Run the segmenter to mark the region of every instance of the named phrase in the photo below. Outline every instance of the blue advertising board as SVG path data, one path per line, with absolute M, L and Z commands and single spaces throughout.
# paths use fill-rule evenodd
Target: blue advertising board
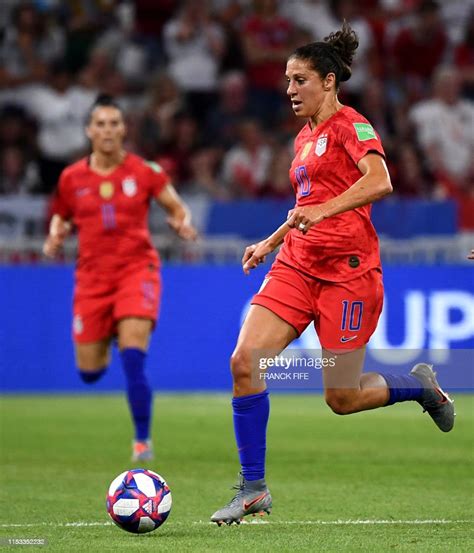
M 234 346 L 245 311 L 253 294 L 259 287 L 266 271 L 261 267 L 246 278 L 237 265 L 227 266 L 166 266 L 163 270 L 163 296 L 159 323 L 154 333 L 147 365 L 154 389 L 164 391 L 198 391 L 231 390 L 229 358 Z M 404 372 L 414 363 L 422 359 L 435 365 L 446 388 L 474 389 L 472 373 L 474 342 L 474 317 L 473 266 L 407 266 L 384 268 L 385 304 L 378 328 L 369 345 L 365 369 L 390 372 L 395 369 Z M 82 383 L 76 374 L 71 337 L 71 302 L 74 270 L 68 266 L 40 267 L 0 267 L 0 392 L 21 392 L 90 391 L 91 387 Z M 112 363 L 104 378 L 93 387 L 95 391 L 123 390 L 124 382 L 116 350 Z M 316 352 L 319 346 L 312 326 L 291 347 L 296 349 Z M 315 380 L 298 387 L 321 388 L 320 373 Z

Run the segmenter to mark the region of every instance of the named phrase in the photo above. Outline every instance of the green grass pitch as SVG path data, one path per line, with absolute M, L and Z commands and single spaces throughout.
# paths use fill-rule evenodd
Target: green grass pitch
M 137 536 L 125 533 L 110 523 L 105 510 L 105 496 L 109 483 L 119 472 L 135 466 L 130 462 L 131 428 L 124 396 L 5 396 L 0 399 L 1 502 L 0 519 L 0 550 L 24 550 L 26 546 L 5 546 L 5 538 L 47 538 L 46 547 L 30 546 L 26 549 L 78 553 L 146 551 L 199 552 L 268 551 L 381 552 L 394 551 L 459 553 L 474 551 L 473 526 L 473 488 L 474 396 L 458 394 L 455 398 L 458 415 L 454 431 L 443 435 L 416 403 L 411 403 L 345 417 L 332 414 L 320 395 L 273 395 L 268 441 L 268 481 L 274 499 L 273 514 L 258 523 L 221 528 L 208 523 L 210 514 L 230 499 L 238 468 L 233 439 L 230 398 L 223 395 L 155 395 L 154 440 L 157 458 L 149 467 L 166 477 L 173 494 L 173 508 L 166 524 L 151 534 Z

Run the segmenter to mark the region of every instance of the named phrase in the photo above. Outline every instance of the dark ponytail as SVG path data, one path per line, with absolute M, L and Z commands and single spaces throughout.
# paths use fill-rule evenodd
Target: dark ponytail
M 95 100 L 90 109 L 86 121 L 88 125 L 91 121 L 93 112 L 97 107 L 112 107 L 120 111 L 123 116 L 122 110 L 120 106 L 113 96 L 103 93 L 99 93 Z
M 322 78 L 326 77 L 328 73 L 334 73 L 336 77 L 336 89 L 340 82 L 348 81 L 352 73 L 351 66 L 359 41 L 357 35 L 347 22 L 344 20 L 342 27 L 339 31 L 332 33 L 322 41 L 308 44 L 298 48 L 294 52 L 291 57 L 306 60 L 310 62 L 314 70 L 318 72 Z
M 359 41 L 356 34 L 345 20 L 344 21 L 341 30 L 331 34 L 323 40 L 334 49 L 341 61 L 341 73 L 340 80 L 341 82 L 349 80 L 352 74 L 351 67 L 355 52 L 359 45 Z

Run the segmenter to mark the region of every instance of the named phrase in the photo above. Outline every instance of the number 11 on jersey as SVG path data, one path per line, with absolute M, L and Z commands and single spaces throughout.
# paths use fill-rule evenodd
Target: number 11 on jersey
M 101 204 L 101 211 L 103 224 L 105 229 L 110 230 L 116 228 L 115 207 L 111 204 Z

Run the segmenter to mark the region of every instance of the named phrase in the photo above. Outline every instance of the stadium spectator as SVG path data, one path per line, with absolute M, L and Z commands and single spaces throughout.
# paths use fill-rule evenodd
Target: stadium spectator
M 216 148 L 208 147 L 197 150 L 191 157 L 190 163 L 191 173 L 189 184 L 186 190 L 188 194 L 192 194 L 200 196 L 206 196 L 213 199 L 220 200 L 229 200 L 230 196 L 227 190 L 223 187 L 222 183 L 218 178 L 218 167 L 220 159 L 220 151 Z
M 293 46 L 294 34 L 293 26 L 290 20 L 280 15 L 278 11 L 278 5 L 276 0 L 253 0 L 253 9 L 242 23 L 241 33 L 244 50 L 252 111 L 260 114 L 260 118 L 266 126 L 274 124 L 284 101 L 283 84 L 281 77 L 281 68 Z
M 157 159 L 166 166 L 171 165 L 174 169 L 179 190 L 182 191 L 188 186 L 192 175 L 191 164 L 191 160 L 192 156 L 201 145 L 201 138 L 197 120 L 188 112 L 184 111 L 176 114 L 173 121 L 173 127 L 171 136 L 164 144 L 160 144 Z
M 35 118 L 39 125 L 38 142 L 40 154 L 40 169 L 43 193 L 50 193 L 57 182 L 59 175 L 66 165 L 84 153 L 87 148 L 87 140 L 83 132 L 86 115 L 94 97 L 94 93 L 78 86 L 73 85 L 70 72 L 62 59 L 51 64 L 49 70 L 49 81 L 45 84 L 37 84 L 27 85 L 17 92 L 17 100 Z
M 256 267 L 283 242 L 283 246 L 258 292 L 254 297 L 242 327 L 232 358 L 234 429 L 242 471 L 237 493 L 231 501 L 212 515 L 211 520 L 219 524 L 238 522 L 248 514 L 271 512 L 272 500 L 265 478 L 266 432 L 270 409 L 265 380 L 260 378 L 262 365 L 272 361 L 313 322 L 322 346 L 321 364 L 326 401 L 335 413 L 345 415 L 410 400 L 418 401 L 443 431 L 450 431 L 454 423 L 453 404 L 440 388 L 430 365 L 417 363 L 409 375 L 362 373 L 366 345 L 375 329 L 382 309 L 383 287 L 377 235 L 370 219 L 370 204 L 390 193 L 392 188 L 380 139 L 368 121 L 353 109 L 340 103 L 337 96 L 340 82 L 351 78 L 351 63 L 358 45 L 357 36 L 345 22 L 342 29 L 325 40 L 300 47 L 289 58 L 286 70 L 289 96 L 296 116 L 309 120 L 295 140 L 295 156 L 290 171 L 292 184 L 296 195 L 296 205 L 280 228 L 268 238 L 246 248 L 242 261 L 245 273 Z
M 39 173 L 37 165 L 33 162 L 28 161 L 25 156 L 25 152 L 17 146 L 10 146 L 0 150 L 0 195 L 20 195 L 35 192 L 39 187 Z
M 159 37 L 163 30 L 165 23 L 171 19 L 179 6 L 180 0 L 134 0 L 135 15 L 137 30 L 141 35 L 148 37 L 150 36 Z
M 89 51 L 86 63 L 82 67 L 77 76 L 78 84 L 86 89 L 94 91 L 102 90 L 104 84 L 104 80 L 113 68 L 113 60 L 111 54 L 107 51 L 101 48 L 94 47 Z
M 454 63 L 461 73 L 462 81 L 462 92 L 464 97 L 474 101 L 474 8 L 469 18 L 466 23 L 465 32 L 463 39 L 457 46 L 454 53 Z
M 200 120 L 204 119 L 209 108 L 214 105 L 218 86 L 218 77 L 220 62 L 225 50 L 224 33 L 219 24 L 211 21 L 207 1 L 184 0 L 177 16 L 166 23 L 163 30 L 163 42 L 165 51 L 169 59 L 168 70 L 179 86 L 186 94 L 187 101 L 192 110 L 194 116 Z
M 28 156 L 32 156 L 35 150 L 36 136 L 36 126 L 34 121 L 29 117 L 24 108 L 15 104 L 10 104 L 6 103 L 0 111 L 0 148 L 11 146 L 19 147 L 24 150 Z
M 275 199 L 289 199 L 295 195 L 288 177 L 288 169 L 291 165 L 292 160 L 290 150 L 287 145 L 277 144 L 272 151 L 272 156 L 269 165 L 269 169 L 267 178 L 259 192 L 260 196 Z
M 457 45 L 462 41 L 466 23 L 472 15 L 474 8 L 474 2 L 471 0 L 450 0 L 448 1 L 443 1 L 439 3 L 440 11 L 440 15 L 442 19 L 444 29 L 446 30 L 449 40 L 452 45 Z
M 360 111 L 370 122 L 377 130 L 382 139 L 385 149 L 390 152 L 393 146 L 392 142 L 396 132 L 396 125 L 394 112 L 397 108 L 389 107 L 387 99 L 387 95 L 382 81 L 375 79 L 369 79 L 365 85 L 361 96 Z
M 173 137 L 175 118 L 186 110 L 186 106 L 184 96 L 174 79 L 167 72 L 162 72 L 157 74 L 150 84 L 146 95 L 145 110 L 142 125 L 142 141 L 143 153 L 150 159 L 154 158 L 160 145 L 165 145 L 171 141 Z
M 268 178 L 268 173 L 272 153 L 260 124 L 257 120 L 248 119 L 239 125 L 239 142 L 228 150 L 223 158 L 222 179 L 230 195 L 235 198 L 259 196 Z
M 150 434 L 152 395 L 144 367 L 151 332 L 157 318 L 160 290 L 159 257 L 152 245 L 147 224 L 147 217 L 150 200 L 155 199 L 166 212 L 170 227 L 183 239 L 193 239 L 196 234 L 190 220 L 190 214 L 172 186 L 165 172 L 155 164 L 150 164 L 123 149 L 123 142 L 126 130 L 123 117 L 119 107 L 110 97 L 100 96 L 92 107 L 86 133 L 92 144 L 92 154 L 68 167 L 61 175 L 55 200 L 49 234 L 44 245 L 44 253 L 52 258 L 57 255 L 70 229 L 71 222 L 76 225 L 79 235 L 79 248 L 74 299 L 73 335 L 79 376 L 85 383 L 92 384 L 102 377 L 110 360 L 111 340 L 116 336 L 126 380 L 129 404 L 135 428 L 135 439 L 133 445 L 133 461 L 149 461 L 153 456 Z
M 415 147 L 409 143 L 402 143 L 395 148 L 389 164 L 391 171 L 394 193 L 401 196 L 410 197 L 432 197 L 434 188 L 433 177 L 422 164 L 419 153 Z
M 145 46 L 135 32 L 135 17 L 133 4 L 130 2 L 121 2 L 116 6 L 115 13 L 118 24 L 108 27 L 96 38 L 94 46 L 98 49 L 105 51 L 112 57 L 114 69 L 122 75 L 128 86 L 136 88 L 141 87 L 148 81 L 151 62 L 148 58 L 148 52 Z
M 244 74 L 240 72 L 232 72 L 223 76 L 220 81 L 219 94 L 219 100 L 217 106 L 209 112 L 205 126 L 205 134 L 214 145 L 227 149 L 235 145 L 238 140 L 238 128 L 240 123 L 245 119 L 249 118 L 252 114 L 248 99 L 248 91 L 247 80 Z
M 424 154 L 429 161 L 430 169 L 439 177 L 446 177 L 455 182 L 462 189 L 472 186 L 474 173 L 474 107 L 472 103 L 460 97 L 461 84 L 459 72 L 455 67 L 445 66 L 438 68 L 433 78 L 433 98 L 416 103 L 410 110 L 409 117 L 414 126 L 416 133 L 416 137 Z
M 409 102 L 417 101 L 429 94 L 429 87 L 431 78 L 435 69 L 444 59 L 447 54 L 448 40 L 439 15 L 439 4 L 434 0 L 422 0 L 414 15 L 410 25 L 401 29 L 396 36 L 392 45 L 392 72 L 403 99 L 407 98 Z
M 13 87 L 42 80 L 46 77 L 48 64 L 64 54 L 65 39 L 64 34 L 57 26 L 47 26 L 47 21 L 38 11 L 32 1 L 27 3 L 19 3 L 14 9 L 12 15 L 12 25 L 7 28 L 0 44 L 0 87 Z
M 239 32 L 240 23 L 244 15 L 246 0 L 216 0 L 211 1 L 212 11 L 216 19 L 221 26 L 225 36 L 225 42 L 226 46 L 221 61 L 220 68 L 222 73 L 245 70 L 245 58 L 243 50 L 243 46 Z
M 312 36 L 311 40 L 321 40 L 325 37 L 344 20 L 348 21 L 359 37 L 360 41 L 360 48 L 354 60 L 353 78 L 344 85 L 344 89 L 341 91 L 343 100 L 347 98 L 348 103 L 359 108 L 363 90 L 372 75 L 376 74 L 378 70 L 378 60 L 377 51 L 374 45 L 374 37 L 369 23 L 361 14 L 359 3 L 351 0 L 331 0 L 327 2 L 305 2 L 300 6 L 299 1 L 294 9 L 290 2 L 288 13 L 293 13 L 298 16 L 295 22 L 301 27 L 311 31 Z

